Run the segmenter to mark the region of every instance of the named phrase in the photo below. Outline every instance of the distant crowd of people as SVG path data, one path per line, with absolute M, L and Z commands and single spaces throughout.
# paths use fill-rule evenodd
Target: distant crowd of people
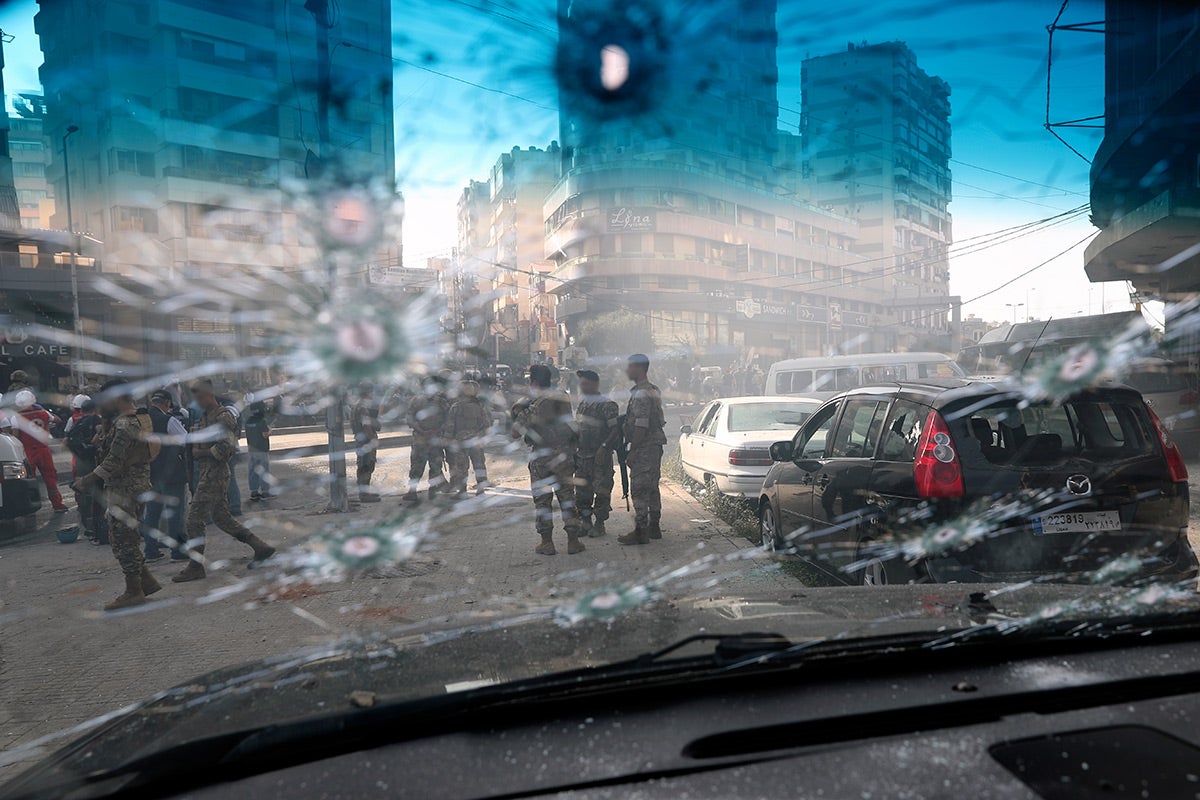
M 137 402 L 129 383 L 121 379 L 85 386 L 71 400 L 70 418 L 64 421 L 40 403 L 23 370 L 14 372 L 0 402 L 0 426 L 20 440 L 32 468 L 41 476 L 55 513 L 67 513 L 50 445 L 52 430 L 60 430 L 72 455 L 72 484 L 82 531 L 93 543 L 110 545 L 126 579 L 125 591 L 104 607 L 109 611 L 138 605 L 162 588 L 146 564 L 170 556 L 172 560 L 188 562 L 172 581 L 187 582 L 205 578 L 205 529 L 209 522 L 252 549 L 254 564 L 272 556 L 276 550 L 235 519 L 241 512 L 241 496 L 233 473 L 243 432 L 250 447 L 252 501 L 268 496 L 272 486 L 269 468 L 269 429 L 263 404 L 251 404 L 243 421 L 235 402 L 219 395 L 211 381 L 200 380 L 188 387 L 191 402 L 183 407 L 167 387 L 152 391 L 144 404 Z

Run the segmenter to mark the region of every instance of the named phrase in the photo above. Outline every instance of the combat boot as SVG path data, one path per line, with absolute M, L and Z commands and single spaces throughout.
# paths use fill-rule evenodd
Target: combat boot
M 541 541 L 539 545 L 535 547 L 534 553 L 544 555 L 555 555 L 556 551 L 552 537 L 552 530 L 541 534 Z
M 580 517 L 578 520 L 579 535 L 583 537 L 588 537 L 593 526 L 592 521 L 590 517 Z
M 104 606 L 104 611 L 112 611 L 144 604 L 146 600 L 142 587 L 140 574 L 125 574 L 126 587 L 125 592 Z
M 635 525 L 635 529 L 628 534 L 617 537 L 618 543 L 622 545 L 644 545 L 648 543 L 648 537 L 646 531 L 643 530 L 640 525 Z
M 268 544 L 253 534 L 249 534 L 243 538 L 239 536 L 239 541 L 251 547 L 253 551 L 252 565 L 257 564 L 268 559 L 275 554 L 276 548 Z
M 659 517 L 651 517 L 647 531 L 647 538 L 653 540 L 658 540 L 662 538 Z
M 189 582 L 204 579 L 206 576 L 206 572 L 200 558 L 204 552 L 204 546 L 202 545 L 189 550 L 190 561 L 181 572 L 171 578 L 172 582 L 179 583 Z
M 605 536 L 607 532 L 605 525 L 605 521 L 601 520 L 596 520 L 592 525 L 587 535 L 592 538 L 599 538 Z
M 567 531 L 567 550 L 568 554 L 576 554 L 582 552 L 586 549 L 579 537 L 579 533 L 576 531 Z
M 147 566 L 143 564 L 140 575 L 140 583 L 143 595 L 147 597 L 161 590 L 162 586 L 154 577 Z
M 402 498 L 402 502 L 416 505 L 419 501 L 419 497 L 415 490 L 406 493 Z

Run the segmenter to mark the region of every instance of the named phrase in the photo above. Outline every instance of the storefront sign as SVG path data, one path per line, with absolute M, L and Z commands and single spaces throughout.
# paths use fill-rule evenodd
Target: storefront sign
M 29 341 L 19 344 L 15 344 L 8 341 L 0 342 L 0 357 L 12 358 L 17 357 L 42 357 L 54 359 L 70 356 L 70 348 L 64 345 L 51 344 Z
M 736 310 L 747 318 L 752 319 L 757 317 L 786 318 L 790 316 L 790 306 L 784 303 L 746 299 L 736 301 Z
M 843 315 L 845 325 L 849 327 L 869 327 L 869 318 L 867 314 L 858 312 L 844 312 Z
M 627 207 L 617 207 L 609 210 L 608 221 L 608 232 L 651 232 L 655 230 L 655 212 L 651 209 L 642 209 Z
M 796 306 L 796 321 L 803 322 L 824 323 L 828 321 L 828 316 L 827 309 L 822 307 Z

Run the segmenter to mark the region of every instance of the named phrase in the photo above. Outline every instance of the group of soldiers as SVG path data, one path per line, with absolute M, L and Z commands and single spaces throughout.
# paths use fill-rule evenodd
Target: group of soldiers
M 535 528 L 541 539 L 534 551 L 545 556 L 557 553 L 553 539 L 553 502 L 557 498 L 570 555 L 586 550 L 581 538 L 604 536 L 611 511 L 611 497 L 614 486 L 614 453 L 629 466 L 629 492 L 634 507 L 635 528 L 616 540 L 622 545 L 642 545 L 661 537 L 660 469 L 665 439 L 665 419 L 660 389 L 648 380 L 649 358 L 641 353 L 628 357 L 626 376 L 634 383 L 625 415 L 620 415 L 618 404 L 601 394 L 599 374 L 590 370 L 577 370 L 581 399 L 573 414 L 568 394 L 554 387 L 550 367 L 538 364 L 529 368 L 530 396 L 518 402 L 513 410 L 513 438 L 523 438 L 532 450 L 528 465 L 535 508 Z
M 101 412 L 112 421 L 99 436 L 96 467 L 78 477 L 73 486 L 77 492 L 89 492 L 102 483 L 106 498 L 109 542 L 125 577 L 125 591 L 104 608 L 110 611 L 139 605 L 162 588 L 145 563 L 141 525 L 146 498 L 152 497 L 151 464 L 160 453 L 164 440 L 155 433 L 149 411 L 136 405 L 128 383 L 120 378 L 104 384 L 96 398 Z M 200 379 L 189 388 L 203 415 L 185 441 L 197 466 L 198 480 L 186 514 L 188 564 L 172 581 L 182 583 L 205 578 L 205 528 L 210 518 L 219 529 L 253 549 L 253 565 L 274 555 L 275 548 L 260 539 L 235 519 L 228 507 L 227 492 L 231 476 L 230 461 L 238 450 L 237 424 L 230 409 L 219 402 L 212 382 Z
M 476 494 L 482 494 L 489 485 L 484 448 L 492 422 L 491 410 L 486 400 L 480 396 L 480 384 L 472 380 L 462 381 L 454 398 L 448 397 L 444 380 L 435 376 L 426 379 L 420 392 L 409 401 L 405 417 L 412 434 L 409 478 L 405 502 L 417 502 L 419 481 L 428 471 L 428 492 L 430 499 L 447 492 L 460 497 L 466 495 L 469 475 L 473 469 Z M 444 475 L 444 465 L 449 467 L 449 479 Z

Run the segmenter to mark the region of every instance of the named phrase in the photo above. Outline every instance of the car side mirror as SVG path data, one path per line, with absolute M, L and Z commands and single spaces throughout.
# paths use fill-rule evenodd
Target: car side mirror
M 693 429 L 691 425 L 682 425 L 680 429 L 681 433 L 685 435 L 690 435 L 693 433 Z
M 792 441 L 780 441 L 770 445 L 769 451 L 772 462 L 785 462 L 791 460 L 793 449 Z

